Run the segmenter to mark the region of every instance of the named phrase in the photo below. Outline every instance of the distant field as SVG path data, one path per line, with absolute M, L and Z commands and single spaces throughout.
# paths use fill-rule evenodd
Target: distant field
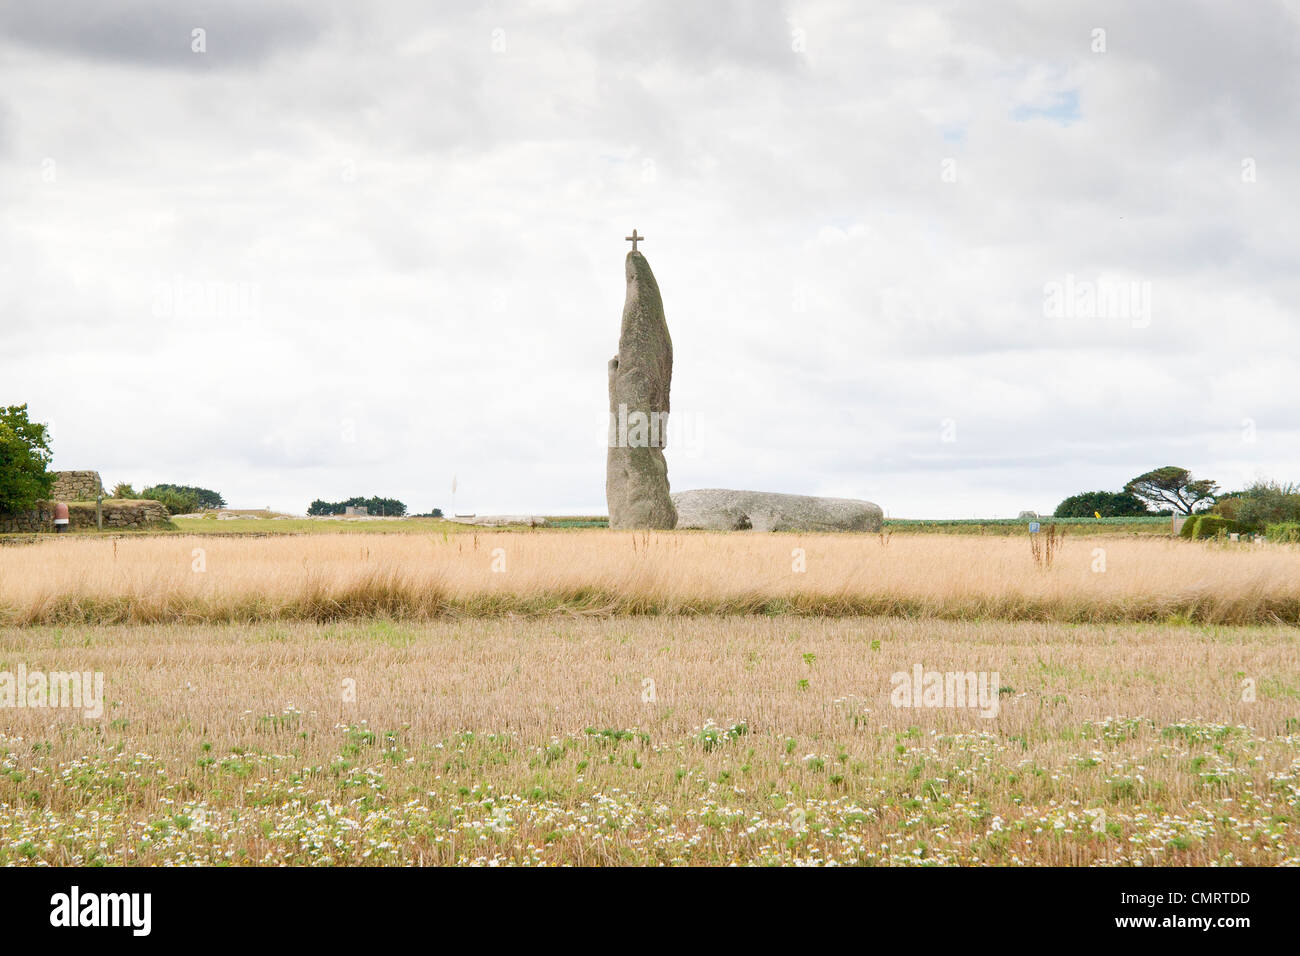
M 0 624 L 206 622 L 277 620 L 323 621 L 379 615 L 426 620 L 444 616 L 797 614 L 807 616 L 864 615 L 1083 622 L 1188 620 L 1227 624 L 1300 623 L 1300 546 L 1181 540 L 1158 536 L 1065 537 L 1050 566 L 1033 549 L 1046 543 L 1045 536 L 906 534 L 817 535 L 680 532 L 636 533 L 589 530 L 490 531 L 459 526 L 419 534 L 169 535 L 146 537 L 47 536 L 24 546 L 0 548 Z
M 1015 535 L 1028 535 L 1028 519 L 887 519 L 884 523 L 885 530 L 902 533 Z M 1167 516 L 1092 518 L 1037 518 L 1043 532 L 1053 525 L 1071 535 L 1116 534 L 1172 534 L 1171 519 Z
M 435 518 L 411 518 L 374 520 L 358 519 L 264 518 L 241 518 L 222 520 L 211 518 L 186 518 L 176 517 L 171 520 L 181 532 L 188 534 L 225 534 L 246 533 L 271 534 L 410 534 L 423 534 L 463 530 L 466 526 Z
M 380 519 L 313 519 L 298 517 L 250 517 L 231 519 L 172 517 L 173 529 L 117 530 L 104 532 L 119 535 L 162 534 L 334 534 L 418 534 L 471 531 L 482 532 L 482 528 L 442 519 L 424 518 Z M 885 519 L 884 532 L 901 534 L 1028 535 L 1028 521 L 1019 519 Z M 1043 531 L 1053 524 L 1070 535 L 1170 535 L 1172 526 L 1168 516 L 1138 518 L 1039 518 Z M 605 516 L 552 516 L 547 518 L 547 528 L 554 530 L 596 529 L 609 527 Z M 96 534 L 93 530 L 78 530 L 78 534 Z M 0 539 L 16 537 L 0 535 Z
M 68 711 L 8 710 L 0 736 L 0 865 L 744 864 L 1300 865 L 1300 661 L 1294 629 L 790 618 L 790 617 L 396 621 L 205 626 L 0 628 L 0 656 L 35 667 L 100 671 L 105 675 L 105 714 L 96 721 Z M 997 672 L 997 714 L 987 718 L 970 709 L 894 707 L 890 675 L 916 667 Z
M 335 534 L 339 533 L 410 534 L 482 532 L 484 528 L 439 518 L 364 519 L 356 518 L 311 519 L 307 518 L 244 518 L 220 520 L 213 518 L 178 518 L 172 519 L 177 528 L 183 533 L 216 534 L 246 533 L 271 534 Z M 602 517 L 562 517 L 547 518 L 547 527 L 554 529 L 591 528 L 607 527 L 607 519 Z

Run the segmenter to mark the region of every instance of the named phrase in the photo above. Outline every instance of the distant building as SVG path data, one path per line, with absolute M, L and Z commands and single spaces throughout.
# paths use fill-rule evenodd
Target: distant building
M 368 516 L 369 512 L 367 506 L 346 506 L 345 511 L 345 515 L 350 516 Z

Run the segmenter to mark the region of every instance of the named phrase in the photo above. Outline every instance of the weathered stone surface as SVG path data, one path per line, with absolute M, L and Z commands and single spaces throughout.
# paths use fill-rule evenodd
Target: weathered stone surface
M 672 347 L 657 282 L 644 255 L 636 251 L 628 253 L 625 264 L 626 296 L 617 355 L 608 364 L 610 407 L 610 422 L 606 490 L 610 528 L 672 529 L 678 519 L 670 494 L 663 448 L 666 444 L 672 365 Z
M 780 531 L 880 531 L 884 514 L 878 505 L 862 500 L 721 489 L 702 489 L 677 493 L 671 496 L 677 510 L 679 529 Z
M 102 510 L 104 529 L 139 529 L 171 527 L 170 518 L 164 505 L 154 500 L 137 500 L 105 499 Z M 0 515 L 0 533 L 33 532 L 50 533 L 54 531 L 53 519 L 54 501 L 38 502 L 35 510 L 18 514 Z M 70 525 L 73 530 L 88 530 L 96 528 L 96 511 L 94 502 L 73 502 L 68 504 Z
M 58 471 L 53 473 L 55 479 L 50 492 L 50 500 L 68 502 L 93 500 L 103 492 L 102 483 L 99 473 L 95 471 Z

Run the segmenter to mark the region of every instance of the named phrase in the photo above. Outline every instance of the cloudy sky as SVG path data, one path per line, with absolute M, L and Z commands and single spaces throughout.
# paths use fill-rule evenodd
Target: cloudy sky
M 606 363 L 617 347 L 627 233 L 637 227 L 661 288 L 675 349 L 669 476 L 674 489 L 729 487 L 866 498 L 898 517 L 1010 516 L 1171 463 L 1235 488 L 1259 475 L 1300 481 L 1300 4 L 1114 3 L 603 2 L 341 3 L 49 0 L 0 5 L 0 405 L 24 402 L 53 428 L 56 468 L 97 468 L 108 483 L 166 481 L 218 488 L 233 505 L 303 511 L 311 499 L 387 494 L 422 512 L 436 506 L 466 512 L 604 513 Z

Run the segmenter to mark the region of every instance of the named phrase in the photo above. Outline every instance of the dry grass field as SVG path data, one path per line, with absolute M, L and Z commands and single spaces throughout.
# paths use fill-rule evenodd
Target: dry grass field
M 57 538 L 0 549 L 0 864 L 952 864 L 1187 865 L 1300 864 L 1300 549 L 1129 537 L 1066 539 L 1049 566 L 1020 537 L 641 534 L 571 531 L 435 535 Z M 3 679 L 18 671 L 103 673 L 103 716 L 6 704 Z M 977 674 L 990 699 L 927 707 L 896 695 L 913 670 Z
M 8 628 L 0 630 L 2 667 L 99 670 L 106 675 L 105 714 L 95 722 L 68 711 L 8 710 L 0 740 L 0 864 L 876 864 L 1300 864 L 1300 655 L 1292 628 L 922 621 L 745 617 L 636 618 Z M 971 709 L 894 707 L 890 674 L 915 667 L 997 672 L 998 714 L 987 719 Z
M 862 615 L 1087 622 L 1180 620 L 1225 624 L 1300 623 L 1300 546 L 1185 541 L 1158 537 L 1066 538 L 1049 567 L 1034 558 L 1026 536 L 614 533 L 588 530 L 563 532 L 274 536 L 49 537 L 25 546 L 0 548 L 0 623 L 19 624 L 323 621 L 377 615 L 413 619 L 510 614 L 674 615 L 748 613 L 824 616 Z

